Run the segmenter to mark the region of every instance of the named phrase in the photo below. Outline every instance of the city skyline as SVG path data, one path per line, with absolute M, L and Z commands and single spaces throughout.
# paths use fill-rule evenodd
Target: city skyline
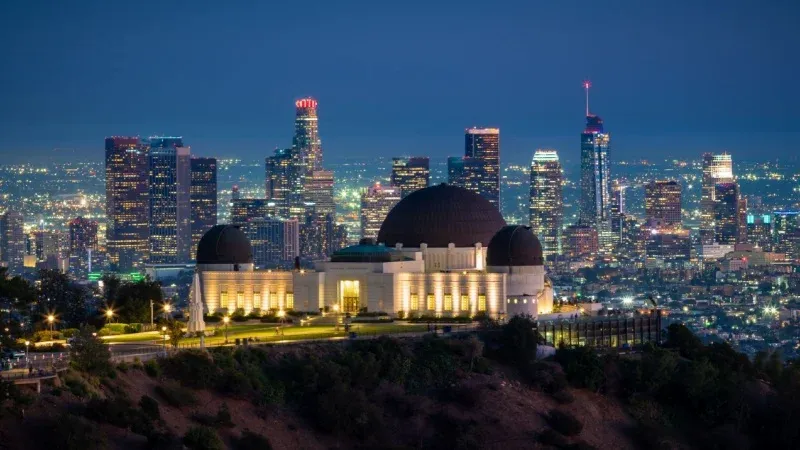
M 73 5 L 63 11 L 16 3 L 0 5 L 0 35 L 16 45 L 3 61 L 13 69 L 2 74 L 4 104 L 0 106 L 0 151 L 13 163 L 32 157 L 93 159 L 98 153 L 95 136 L 173 133 L 190 137 L 194 152 L 217 157 L 262 158 L 291 139 L 284 105 L 310 94 L 319 101 L 326 120 L 324 135 L 326 162 L 375 154 L 391 158 L 423 145 L 424 153 L 435 159 L 461 154 L 458 136 L 466 125 L 496 126 L 502 129 L 505 160 L 525 162 L 535 148 L 556 148 L 568 162 L 572 132 L 581 121 L 579 81 L 588 76 L 597 87 L 592 100 L 615 133 L 614 153 L 622 160 L 642 153 L 685 158 L 698 153 L 728 151 L 746 159 L 767 152 L 777 157 L 792 157 L 798 119 L 798 93 L 789 88 L 798 63 L 785 56 L 800 43 L 800 34 L 788 18 L 796 16 L 798 4 L 752 9 L 746 1 L 728 2 L 723 15 L 715 8 L 686 1 L 673 3 L 667 11 L 657 5 L 633 4 L 620 15 L 601 5 L 533 5 L 514 2 L 491 9 L 431 7 L 425 19 L 410 14 L 413 9 L 386 13 L 380 9 L 316 5 L 315 14 L 304 16 L 305 36 L 294 40 L 280 39 L 295 26 L 286 17 L 297 17 L 296 5 L 205 8 L 170 5 Z M 615 31 L 603 35 L 601 51 L 584 43 L 593 41 L 591 24 L 601 20 Z M 467 70 L 466 60 L 490 54 L 497 70 Z M 129 28 L 125 38 L 106 29 L 107 17 L 115 17 L 115 24 L 148 24 Z M 162 25 L 170 17 L 181 17 L 193 26 L 179 31 Z M 320 70 L 274 71 L 274 66 L 314 67 Z M 232 34 L 221 15 L 241 23 Z M 167 99 L 172 106 L 169 111 L 151 107 Z M 146 68 L 153 64 L 163 67 L 158 78 Z M 410 20 L 417 32 L 401 34 Z M 65 33 L 67 26 L 80 28 L 84 33 Z M 730 60 L 737 60 L 738 71 L 727 70 Z M 539 67 L 559 67 L 558 71 L 539 71 Z M 313 60 L 309 60 L 305 48 L 313 48 Z M 150 28 L 169 31 L 149 34 Z M 86 66 L 108 70 L 85 71 Z M 479 90 L 491 95 L 470 95 Z

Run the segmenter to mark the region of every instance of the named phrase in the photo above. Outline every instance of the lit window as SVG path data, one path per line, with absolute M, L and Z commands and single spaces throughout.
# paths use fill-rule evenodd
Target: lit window
M 292 292 L 287 292 L 286 295 L 286 306 L 285 304 L 286 309 L 293 309 L 294 307 L 294 297 Z
M 240 292 L 237 292 L 236 304 L 236 308 L 243 308 L 244 306 L 244 292 Z
M 277 293 L 270 293 L 270 308 L 273 309 L 277 309 L 278 307 L 278 300 Z
M 461 306 L 460 310 L 465 311 L 469 311 L 470 309 L 469 299 L 468 295 L 461 295 Z
M 445 294 L 444 297 L 444 310 L 447 311 L 452 311 L 453 309 L 453 302 L 452 295 L 450 294 Z
M 486 311 L 486 295 L 481 293 L 478 297 L 478 311 Z
M 514 299 L 514 304 L 517 304 L 518 303 L 518 299 Z
M 434 294 L 428 294 L 427 297 L 427 310 L 435 310 L 435 298 Z
M 410 297 L 410 309 L 413 310 L 418 310 L 419 308 L 419 298 L 418 294 L 411 294 Z
M 527 299 L 523 299 L 523 303 L 526 304 L 527 304 Z
M 228 295 L 227 291 L 222 291 L 220 294 L 220 307 L 224 308 L 228 308 L 229 307 L 228 302 Z
M 261 308 L 261 293 L 254 290 L 253 295 L 253 307 L 256 308 Z

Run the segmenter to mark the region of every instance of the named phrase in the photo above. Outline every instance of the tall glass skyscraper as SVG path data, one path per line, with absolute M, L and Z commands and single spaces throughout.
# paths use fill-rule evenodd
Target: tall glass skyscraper
M 465 165 L 464 172 L 466 178 L 474 178 L 474 183 L 467 182 L 466 188 L 472 187 L 475 191 L 500 209 L 499 154 L 499 128 L 467 128 L 465 132 Z M 480 163 L 467 166 L 470 158 Z
M 389 212 L 401 199 L 400 189 L 393 187 L 385 187 L 377 183 L 362 194 L 361 202 L 361 238 L 367 238 L 376 239 L 381 226 Z
M 654 221 L 659 223 L 661 227 L 680 227 L 682 223 L 681 212 L 681 186 L 676 180 L 655 180 L 645 184 L 645 205 L 646 219 L 649 221 Z
M 738 185 L 734 182 L 727 183 L 718 183 L 715 185 L 714 216 L 714 241 L 721 244 L 733 245 L 740 241 L 739 208 L 739 192 Z
M 191 175 L 190 192 L 191 214 L 191 231 L 192 243 L 190 253 L 190 259 L 194 259 L 196 255 L 197 244 L 206 231 L 217 224 L 217 162 L 215 158 L 196 157 L 191 159 Z
M 109 261 L 113 268 L 124 271 L 141 268 L 147 260 L 149 245 L 149 191 L 148 146 L 138 137 L 124 137 L 116 136 L 105 138 L 106 204 L 106 244 Z
M 191 172 L 190 149 L 183 146 L 182 137 L 150 137 L 149 167 L 150 171 L 149 199 L 150 207 L 149 235 L 150 264 L 173 264 L 184 263 L 190 261 L 191 237 L 191 209 L 190 194 Z
M 98 249 L 98 222 L 78 217 L 69 222 L 69 261 L 70 271 L 76 276 L 82 278 L 86 277 L 90 270 L 94 270 L 92 266 L 93 262 L 97 258 L 96 252 Z
M 306 175 L 315 170 L 322 170 L 322 148 L 318 130 L 317 101 L 310 97 L 297 100 L 295 103 L 296 108 L 295 129 L 293 141 L 293 147 L 298 153 Z
M 282 217 L 289 217 L 289 212 L 292 207 L 302 204 L 303 192 L 305 178 L 297 150 L 292 148 L 289 149 L 276 149 L 274 155 L 266 158 L 265 162 L 266 194 L 265 198 L 275 203 L 279 214 Z
M 732 157 L 728 154 L 716 154 L 707 153 L 703 154 L 702 173 L 701 214 L 701 223 L 700 236 L 703 244 L 710 244 L 714 242 L 717 235 L 715 217 L 717 211 L 716 186 L 719 183 L 734 183 L 732 164 Z
M 6 210 L 5 214 L 0 215 L 0 260 L 6 263 L 10 274 L 15 275 L 21 274 L 23 270 L 26 244 L 24 229 L 24 220 L 23 216 L 20 212 L 12 210 Z
M 530 222 L 533 232 L 540 238 L 543 248 L 545 258 L 562 254 L 563 199 L 562 188 L 563 182 L 562 169 L 557 152 L 553 150 L 537 150 L 533 157 L 530 176 Z
M 581 175 L 580 182 L 581 192 L 579 213 L 581 221 L 597 228 L 598 233 L 602 234 L 604 228 L 610 226 L 610 170 L 608 156 L 610 138 L 609 134 L 604 132 L 602 119 L 598 116 L 590 114 L 586 117 L 586 126 L 581 136 Z

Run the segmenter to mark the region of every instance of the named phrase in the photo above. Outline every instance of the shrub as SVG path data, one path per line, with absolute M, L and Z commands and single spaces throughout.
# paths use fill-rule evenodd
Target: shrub
M 219 375 L 219 371 L 212 358 L 205 352 L 201 350 L 184 350 L 174 355 L 170 358 L 162 359 L 160 363 L 165 375 L 177 380 L 185 385 L 197 388 L 210 388 L 215 384 Z
M 68 413 L 64 413 L 58 418 L 47 420 L 36 425 L 33 431 L 33 435 L 37 441 L 37 447 L 42 448 L 72 450 L 97 449 L 106 447 L 102 433 L 98 432 L 96 425 L 80 417 Z
M 553 393 L 552 396 L 558 403 L 564 405 L 573 403 L 575 399 L 574 395 L 569 391 L 565 389 Z
M 191 450 L 224 450 L 226 447 L 214 429 L 202 426 L 190 428 L 184 436 L 183 441 L 184 445 Z
M 576 347 L 574 348 L 561 348 L 556 352 L 555 359 L 563 367 L 568 380 L 575 386 L 589 389 L 596 391 L 602 387 L 605 381 L 604 363 L 593 348 L 587 347 Z
M 146 361 L 143 366 L 145 371 L 148 376 L 155 378 L 159 377 L 161 374 L 161 368 L 158 363 L 155 359 L 151 359 Z
M 97 422 L 105 423 L 122 428 L 128 428 L 132 422 L 133 413 L 130 403 L 127 399 L 117 397 L 110 399 L 102 399 L 96 398 L 92 399 L 87 403 L 85 411 L 86 417 Z
M 139 406 L 144 414 L 152 420 L 156 420 L 160 419 L 160 412 L 159 405 L 157 401 L 151 397 L 147 395 L 142 395 L 139 402 Z
M 560 433 L 566 436 L 574 436 L 579 434 L 583 428 L 583 423 L 572 414 L 566 411 L 553 409 L 549 413 L 547 419 L 548 422 L 551 427 Z
M 541 443 L 552 446 L 558 448 L 567 448 L 569 444 L 568 440 L 562 435 L 556 431 L 552 429 L 547 429 L 539 434 L 538 439 Z
M 245 429 L 242 434 L 238 439 L 234 438 L 233 443 L 234 450 L 271 450 L 272 448 L 271 444 L 267 438 L 261 435 Z
M 73 395 L 80 398 L 84 398 L 89 394 L 89 389 L 86 383 L 79 377 L 73 374 L 67 373 L 64 377 L 64 383 Z
M 63 338 L 67 339 L 71 338 L 77 334 L 79 330 L 75 328 L 67 328 L 69 329 L 65 329 L 61 330 L 61 335 L 62 333 Z
M 208 315 L 204 317 L 204 321 L 207 323 L 218 323 L 222 321 L 222 317 L 221 317 L 217 315 Z
M 217 414 L 212 416 L 212 415 L 196 412 L 191 415 L 191 419 L 202 425 L 215 428 L 226 427 L 233 427 L 234 425 L 231 418 L 230 411 L 226 403 L 223 403 L 218 410 Z
M 174 383 L 165 383 L 155 387 L 155 392 L 165 400 L 169 405 L 176 407 L 189 406 L 197 403 L 197 399 L 193 391 L 178 384 Z
M 109 349 L 102 341 L 93 335 L 95 329 L 90 326 L 83 326 L 78 333 L 73 339 L 70 350 L 71 363 L 77 370 L 95 374 L 107 373 L 111 367 Z
M 125 373 L 127 373 L 129 366 L 127 362 L 123 361 L 117 364 L 117 368 L 120 372 Z
M 123 330 L 124 333 L 127 334 L 137 333 L 141 332 L 143 328 L 143 324 L 139 323 L 133 323 L 125 326 Z

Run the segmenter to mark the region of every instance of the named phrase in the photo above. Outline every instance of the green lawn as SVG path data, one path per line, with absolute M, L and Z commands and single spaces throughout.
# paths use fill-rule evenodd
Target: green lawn
M 283 335 L 276 335 L 275 330 L 276 324 L 234 324 L 228 326 L 228 342 L 234 342 L 236 338 L 257 338 L 262 342 L 287 340 L 316 339 L 346 336 L 343 327 L 340 327 L 338 333 L 332 325 L 319 325 L 301 326 L 295 325 L 282 327 Z M 363 335 L 390 334 L 427 331 L 427 326 L 422 324 L 353 324 L 351 330 Z M 160 332 L 144 332 L 140 333 L 103 337 L 104 341 L 108 343 L 160 342 L 159 338 Z M 209 336 L 205 338 L 206 345 L 219 345 L 224 343 L 225 339 L 224 324 L 207 324 L 207 330 L 218 330 L 215 336 Z M 181 340 L 181 344 L 199 344 L 199 338 L 187 338 Z

